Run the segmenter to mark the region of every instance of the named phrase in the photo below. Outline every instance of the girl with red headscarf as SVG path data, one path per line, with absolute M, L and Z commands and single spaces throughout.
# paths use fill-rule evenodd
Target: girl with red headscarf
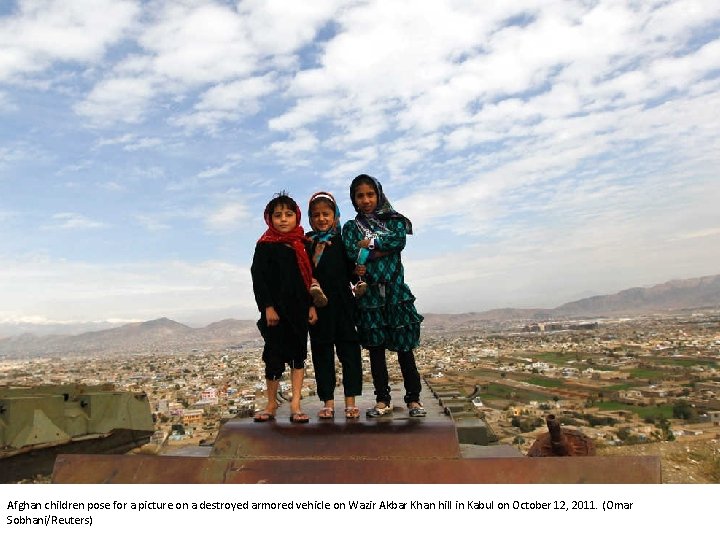
M 317 312 L 309 291 L 313 284 L 312 267 L 305 248 L 305 235 L 300 223 L 301 214 L 297 203 L 283 191 L 272 199 L 265 208 L 264 217 L 268 227 L 257 243 L 251 268 L 254 295 L 261 316 L 257 324 L 265 343 L 262 356 L 265 366 L 267 404 L 264 409 L 257 412 L 253 419 L 258 422 L 274 420 L 278 408 L 277 395 L 280 380 L 286 364 L 290 366 L 292 392 L 290 421 L 296 423 L 308 422 L 309 418 L 301 409 L 300 401 L 307 349 L 308 327 L 317 321 Z

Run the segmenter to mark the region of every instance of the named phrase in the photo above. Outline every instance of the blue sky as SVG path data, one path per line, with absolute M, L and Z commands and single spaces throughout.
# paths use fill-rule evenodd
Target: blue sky
M 262 207 L 275 192 L 286 188 L 305 209 L 308 196 L 319 189 L 335 192 L 345 220 L 353 216 L 347 190 L 351 178 L 364 171 L 379 178 L 394 206 L 413 220 L 415 229 L 404 254 L 407 278 L 423 312 L 462 312 L 504 307 L 553 307 L 579 297 L 719 272 L 720 218 L 720 4 L 716 1 L 591 1 L 516 0 L 512 2 L 418 0 L 396 1 L 186 0 L 30 0 L 0 3 L 0 324 L 146 320 L 164 316 L 198 325 L 225 318 L 255 318 L 249 268 L 255 241 L 264 229 Z

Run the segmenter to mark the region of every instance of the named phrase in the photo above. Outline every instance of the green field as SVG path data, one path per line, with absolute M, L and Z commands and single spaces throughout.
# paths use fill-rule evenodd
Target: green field
M 664 371 L 660 370 L 656 370 L 645 368 L 634 368 L 629 370 L 630 376 L 637 379 L 663 379 L 667 375 Z
M 633 387 L 638 385 L 632 383 L 621 383 L 617 384 L 605 387 L 604 387 L 600 390 L 606 393 L 613 391 L 626 390 Z
M 668 419 L 672 418 L 673 410 L 673 406 L 671 405 L 648 406 L 630 405 L 613 401 L 605 401 L 597 404 L 598 409 L 605 411 L 626 410 L 633 412 L 642 418 L 652 417 L 657 418 L 661 416 Z
M 655 356 L 650 357 L 642 357 L 638 359 L 644 362 L 651 362 L 659 365 L 676 366 L 688 368 L 693 366 L 708 367 L 720 367 L 720 363 L 719 361 L 709 358 L 669 357 Z
M 573 361 L 577 362 L 579 357 L 574 353 L 548 352 L 544 352 L 542 353 L 528 353 L 528 356 L 537 361 L 545 362 L 560 366 L 566 365 L 568 362 Z
M 553 398 L 551 393 L 543 393 L 530 390 L 520 389 L 496 383 L 490 383 L 486 388 L 484 387 L 480 394 L 483 399 L 495 399 L 512 400 L 520 402 L 539 401 L 546 401 Z
M 591 364 L 593 365 L 588 365 L 588 367 L 592 367 L 593 370 L 598 371 L 614 371 L 618 369 L 616 367 L 603 365 Z
M 544 377 L 533 376 L 526 379 L 525 378 L 525 382 L 538 386 L 548 388 L 556 388 L 563 387 L 564 385 L 563 381 Z

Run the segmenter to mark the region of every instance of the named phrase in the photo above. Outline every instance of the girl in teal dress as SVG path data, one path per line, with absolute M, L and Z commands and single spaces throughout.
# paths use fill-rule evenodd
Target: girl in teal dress
M 394 210 L 384 194 L 380 182 L 368 175 L 362 174 L 353 180 L 350 187 L 351 201 L 357 213 L 356 218 L 344 224 L 342 231 L 343 241 L 351 261 L 357 261 L 362 249 L 369 251 L 364 265 L 357 265 L 356 271 L 368 285 L 366 293 L 357 298 L 358 315 L 357 324 L 362 346 L 368 349 L 377 404 L 365 413 L 370 417 L 384 416 L 392 411 L 386 356 L 387 349 L 397 352 L 405 389 L 404 400 L 412 417 L 425 416 L 426 412 L 420 401 L 421 381 L 412 350 L 418 346 L 422 316 L 417 313 L 414 303 L 415 298 L 404 280 L 404 270 L 401 260 L 401 252 L 405 246 L 407 234 L 412 234 L 412 224 L 406 217 Z

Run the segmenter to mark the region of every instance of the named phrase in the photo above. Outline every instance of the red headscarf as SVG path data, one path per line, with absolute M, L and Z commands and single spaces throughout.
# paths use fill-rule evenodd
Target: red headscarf
M 310 261 L 305 248 L 306 239 L 303 228 L 300 224 L 301 216 L 299 206 L 296 211 L 297 222 L 297 226 L 287 233 L 283 233 L 274 228 L 272 224 L 271 214 L 267 212 L 263 215 L 268 228 L 258 241 L 258 243 L 284 243 L 290 246 L 294 250 L 301 275 L 306 286 L 309 290 L 312 280 L 312 269 Z

